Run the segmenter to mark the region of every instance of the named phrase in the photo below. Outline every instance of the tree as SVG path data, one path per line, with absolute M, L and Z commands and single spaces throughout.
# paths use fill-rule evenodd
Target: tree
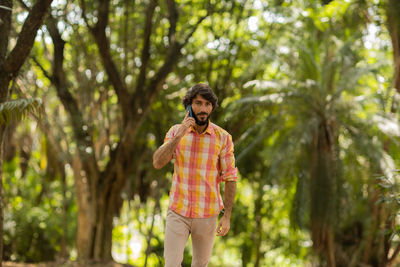
M 288 177 L 296 177 L 296 192 L 294 196 L 292 220 L 294 224 L 310 230 L 314 249 L 329 266 L 354 266 L 359 262 L 384 264 L 388 255 L 386 248 L 388 236 L 379 235 L 380 227 L 357 221 L 360 211 L 350 209 L 348 213 L 342 203 L 353 203 L 349 198 L 352 193 L 361 191 L 357 183 L 352 181 L 356 176 L 350 170 L 361 164 L 350 159 L 357 154 L 368 162 L 368 171 L 357 169 L 359 173 L 364 173 L 365 177 L 371 177 L 371 173 L 384 173 L 389 176 L 393 169 L 393 160 L 384 149 L 381 139 L 377 140 L 371 137 L 389 138 L 394 136 L 378 124 L 379 119 L 396 124 L 397 120 L 379 109 L 364 109 L 365 105 L 352 100 L 362 89 L 369 86 L 361 80 L 373 75 L 376 69 L 362 60 L 358 52 L 363 50 L 363 43 L 355 41 L 361 34 L 354 25 L 354 12 L 359 6 L 333 1 L 328 5 L 323 7 L 310 3 L 309 15 L 302 18 L 300 26 L 294 27 L 294 35 L 290 37 L 293 50 L 289 49 L 289 53 L 279 54 L 279 58 L 287 58 L 278 64 L 280 69 L 274 82 L 264 80 L 248 83 L 261 93 L 261 97 L 249 97 L 236 101 L 244 106 L 255 101 L 263 118 L 253 129 L 249 129 L 247 135 L 258 130 L 258 136 L 250 142 L 245 142 L 243 153 L 252 153 L 264 142 L 266 152 L 258 152 L 271 157 L 262 157 L 268 166 L 268 178 L 274 180 L 278 177 L 290 184 L 294 182 Z M 373 190 L 376 180 L 368 178 L 361 183 L 368 185 L 370 203 L 357 196 L 355 203 L 365 208 L 363 215 L 366 218 L 375 218 L 375 214 L 366 208 L 370 205 L 376 205 Z M 364 236 L 373 235 L 372 239 L 357 241 L 360 234 Z M 335 5 L 335 22 L 328 20 Z M 368 98 L 369 92 L 364 89 L 363 93 L 366 102 L 373 98 Z M 374 256 L 366 258 L 362 255 L 367 251 Z M 357 115 L 361 111 L 368 120 L 363 119 Z M 372 253 L 368 245 L 375 246 L 376 250 Z M 358 245 L 350 246 L 347 238 Z M 348 190 L 343 185 L 348 183 L 352 189 Z M 388 217 L 383 213 L 379 213 L 383 220 Z M 325 22 L 321 21 L 321 17 L 328 18 Z M 245 155 L 239 154 L 239 159 Z
M 8 54 L 8 44 L 10 36 L 11 27 L 11 15 L 13 4 L 13 2 L 8 0 L 2 0 L 0 3 L 0 104 L 6 102 L 8 99 L 10 82 L 17 76 L 19 70 L 29 54 L 33 44 L 37 31 L 40 27 L 46 15 L 52 0 L 38 0 L 33 7 L 25 21 L 23 26 L 18 36 L 18 39 L 13 49 Z M 0 124 L 0 236 L 3 237 L 3 215 L 2 182 L 2 169 L 3 147 L 3 141 L 5 129 L 5 124 Z M 1 239 L 0 244 L 0 265 L 1 267 L 3 244 Z
M 38 61 L 37 63 L 56 89 L 59 98 L 69 116 L 77 148 L 77 153 L 81 164 L 76 165 L 75 180 L 78 208 L 78 231 L 77 236 L 78 254 L 81 259 L 111 259 L 111 236 L 113 217 L 117 215 L 122 203 L 120 194 L 134 169 L 139 167 L 134 162 L 137 147 L 136 136 L 148 113 L 156 95 L 160 92 L 165 80 L 176 64 L 181 56 L 181 49 L 187 44 L 199 25 L 210 15 L 212 8 L 211 3 L 199 3 L 200 11 L 192 17 L 194 21 L 192 25 L 184 25 L 179 20 L 180 14 L 188 15 L 184 9 L 181 13 L 173 0 L 160 3 L 158 1 L 142 2 L 123 1 L 126 13 L 113 15 L 112 8 L 117 9 L 118 4 L 112 5 L 110 1 L 104 0 L 95 3 L 80 2 L 81 11 L 86 26 L 96 45 L 101 64 L 108 78 L 104 89 L 100 86 L 99 90 L 91 91 L 116 97 L 119 106 L 112 105 L 109 99 L 103 97 L 99 104 L 99 115 L 103 112 L 103 107 L 112 107 L 116 121 L 110 124 L 118 126 L 111 131 L 103 131 L 104 121 L 93 121 L 87 110 L 88 106 L 82 106 L 80 94 L 85 95 L 84 91 L 78 88 L 75 94 L 69 75 L 65 70 L 65 43 L 56 24 L 58 18 L 48 18 L 46 25 L 53 42 L 54 50 L 51 73 Z M 65 24 L 72 28 L 77 37 L 84 30 L 83 25 L 70 23 L 66 19 Z M 121 22 L 127 27 L 123 33 L 112 31 Z M 129 32 L 134 32 L 142 40 L 128 40 Z M 122 51 L 124 55 L 122 63 L 118 64 L 117 51 Z M 108 142 L 98 145 L 100 131 Z M 115 48 L 114 39 L 125 44 L 119 50 Z M 130 19 L 134 15 L 138 25 L 130 25 Z M 126 81 L 128 76 L 133 77 L 135 83 Z M 111 140 L 110 135 L 118 135 L 117 140 Z M 134 68 L 125 65 L 136 61 Z M 106 146 L 109 152 L 105 154 L 101 153 Z M 99 161 L 104 163 L 101 167 Z M 104 117 L 109 115 L 102 113 Z

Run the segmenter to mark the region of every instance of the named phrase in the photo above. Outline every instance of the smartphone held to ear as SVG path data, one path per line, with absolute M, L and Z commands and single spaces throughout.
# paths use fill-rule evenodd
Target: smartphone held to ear
M 189 117 L 192 117 L 193 119 L 193 113 L 191 105 L 189 104 L 186 108 L 186 112 L 189 111 Z

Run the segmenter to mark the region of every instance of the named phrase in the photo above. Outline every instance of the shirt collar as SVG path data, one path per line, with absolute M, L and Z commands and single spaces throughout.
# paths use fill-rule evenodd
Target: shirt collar
M 210 120 L 206 129 L 202 134 L 205 134 L 214 135 L 215 133 L 214 129 Z M 195 128 L 192 125 L 190 128 L 191 133 L 192 132 L 196 132 Z

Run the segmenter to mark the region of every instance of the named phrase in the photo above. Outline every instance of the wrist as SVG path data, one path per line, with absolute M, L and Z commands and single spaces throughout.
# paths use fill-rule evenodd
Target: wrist
M 224 210 L 223 215 L 225 217 L 229 219 L 230 219 L 231 215 L 231 211 Z

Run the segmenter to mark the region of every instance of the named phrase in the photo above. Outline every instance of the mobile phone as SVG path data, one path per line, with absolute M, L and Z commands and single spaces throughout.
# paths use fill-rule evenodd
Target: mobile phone
M 193 119 L 193 113 L 192 108 L 190 103 L 186 108 L 186 112 L 189 111 L 189 117 L 192 117 Z

